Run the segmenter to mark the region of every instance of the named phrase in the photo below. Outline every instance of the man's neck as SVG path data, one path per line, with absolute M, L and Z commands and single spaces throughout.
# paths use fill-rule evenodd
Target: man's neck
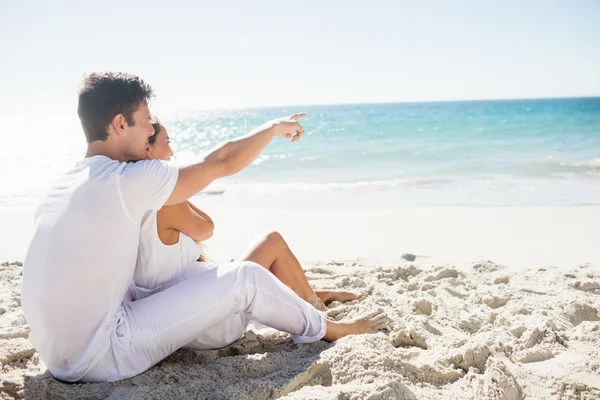
M 125 155 L 115 149 L 106 141 L 95 141 L 88 144 L 88 145 L 85 157 L 87 158 L 99 155 L 102 155 L 114 160 L 121 162 L 127 161 Z

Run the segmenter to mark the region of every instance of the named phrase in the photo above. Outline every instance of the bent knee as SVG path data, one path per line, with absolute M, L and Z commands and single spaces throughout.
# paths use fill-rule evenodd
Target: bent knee
M 239 266 L 239 268 L 238 268 L 240 272 L 245 274 L 250 273 L 260 273 L 268 271 L 261 265 L 255 262 L 251 261 L 243 261 Z
M 262 276 L 270 276 L 271 274 L 268 270 L 261 265 L 255 262 L 251 261 L 243 261 L 237 269 L 240 282 L 247 282 L 252 280 L 255 278 L 262 279 Z
M 279 245 L 285 243 L 285 240 L 284 240 L 282 235 L 277 231 L 270 231 L 264 235 L 264 240 L 271 243 Z

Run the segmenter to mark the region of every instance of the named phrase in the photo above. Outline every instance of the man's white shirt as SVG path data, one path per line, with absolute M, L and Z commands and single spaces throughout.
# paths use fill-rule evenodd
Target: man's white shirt
M 115 328 L 117 315 L 132 279 L 136 261 L 142 216 L 148 211 L 160 209 L 169 197 L 177 181 L 179 168 L 167 162 L 157 160 L 122 163 L 103 156 L 94 156 L 81 161 L 55 183 L 43 199 L 37 211 L 34 234 L 24 262 L 22 293 L 23 312 L 30 328 L 30 339 L 48 368 L 56 378 L 76 382 L 104 356 L 110 345 L 110 336 Z

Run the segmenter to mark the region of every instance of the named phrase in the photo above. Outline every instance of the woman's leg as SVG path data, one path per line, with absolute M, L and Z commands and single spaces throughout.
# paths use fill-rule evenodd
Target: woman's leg
M 327 310 L 323 302 L 340 301 L 349 301 L 357 298 L 356 295 L 348 292 L 326 291 L 313 291 L 298 260 L 292 252 L 282 236 L 277 232 L 271 232 L 256 240 L 239 260 L 242 261 L 252 261 L 264 267 L 273 273 L 280 281 L 293 290 L 303 299 L 322 311 Z

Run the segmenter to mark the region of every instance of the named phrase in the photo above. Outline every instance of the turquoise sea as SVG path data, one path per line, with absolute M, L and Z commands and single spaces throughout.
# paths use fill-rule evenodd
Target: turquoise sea
M 292 143 L 277 137 L 250 167 L 239 174 L 214 183 L 199 198 L 200 202 L 231 206 L 238 204 L 261 207 L 390 208 L 411 205 L 551 205 L 600 204 L 600 98 L 559 99 L 309 106 L 188 112 L 158 115 L 168 127 L 178 162 L 187 162 L 222 141 L 242 135 L 266 120 L 304 110 L 308 115 L 301 120 L 306 132 L 302 140 Z M 77 132 L 62 141 L 60 146 L 40 146 L 30 154 L 0 153 L 0 165 L 11 176 L 0 182 L 0 205 L 13 204 L 37 198 L 54 175 L 74 162 L 81 154 L 83 134 Z M 35 175 L 36 168 L 44 173 Z

